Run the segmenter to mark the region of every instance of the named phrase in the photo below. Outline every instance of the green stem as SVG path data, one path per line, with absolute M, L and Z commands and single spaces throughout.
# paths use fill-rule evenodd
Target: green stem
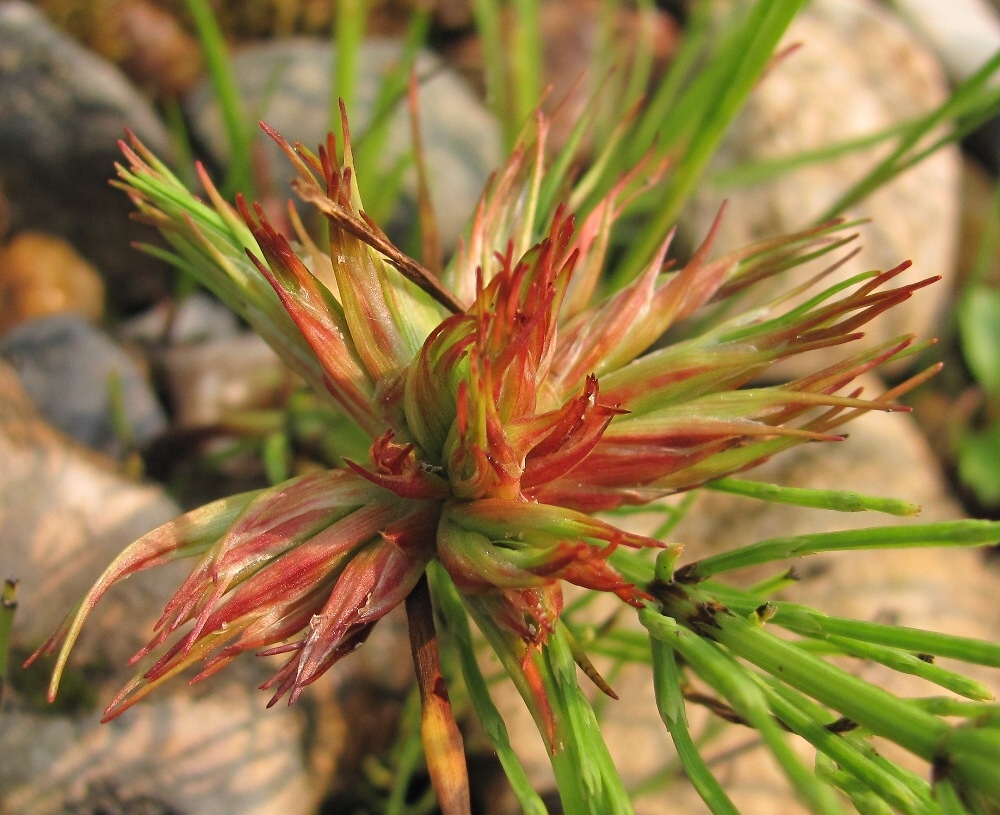
M 457 646 L 462 673 L 470 700 L 484 732 L 491 744 L 525 815 L 546 815 L 547 810 L 544 803 L 532 786 L 524 769 L 512 748 L 506 726 L 489 693 L 486 681 L 479 667 L 466 611 L 456 588 L 440 564 L 433 562 L 428 570 L 433 596 L 447 623 L 448 632 Z
M 844 512 L 876 511 L 898 516 L 916 516 L 921 509 L 918 505 L 898 499 L 864 495 L 856 492 L 790 487 L 742 479 L 724 478 L 707 483 L 705 487 L 712 490 L 770 502 L 825 509 Z
M 556 727 L 556 741 L 552 748 L 552 762 L 565 813 L 594 813 L 598 815 L 631 815 L 633 811 L 630 798 L 623 785 L 614 762 L 609 754 L 593 709 L 581 690 L 577 680 L 577 668 L 563 628 L 557 627 L 549 636 L 545 647 L 533 654 L 533 660 L 540 670 Z
M 839 637 L 915 653 L 920 653 L 957 659 L 969 663 L 1000 668 L 1000 644 L 903 626 L 877 623 L 832 616 L 807 606 L 781 601 L 772 601 L 776 611 L 773 623 L 801 635 L 835 643 Z M 738 614 L 748 615 L 760 604 L 761 600 L 738 590 L 712 582 L 701 587 Z
M 954 728 L 906 700 L 853 676 L 733 613 L 706 593 L 673 584 L 656 592 L 663 605 L 664 617 L 647 610 L 639 614 L 652 635 L 672 642 L 682 630 L 674 620 L 679 620 L 700 638 L 715 641 L 734 656 L 750 662 L 789 686 L 797 689 L 877 735 L 885 737 L 932 764 L 938 773 L 945 772 L 962 781 L 972 790 L 1000 797 L 1000 775 L 994 771 L 1000 764 L 1000 729 L 993 724 Z
M 545 646 L 527 646 L 495 621 L 488 606 L 476 595 L 461 595 L 462 602 L 489 643 L 526 704 L 547 747 L 564 812 L 584 815 L 629 815 L 633 812 L 630 800 L 606 747 L 593 711 L 577 682 L 575 663 L 561 627 L 551 632 Z
M 658 711 L 673 740 L 678 756 L 691 783 L 715 815 L 739 815 L 738 811 L 708 767 L 700 751 L 692 738 L 688 727 L 683 698 L 680 689 L 680 678 L 673 650 L 659 640 L 651 637 L 649 641 L 652 657 L 654 688 Z
M 760 736 L 800 795 L 815 812 L 831 815 L 840 815 L 842 810 L 829 788 L 822 784 L 802 762 L 788 744 L 787 735 L 773 718 L 763 693 L 748 670 L 724 651 L 699 634 L 686 628 L 669 618 L 647 609 L 639 612 L 640 621 L 652 636 L 677 651 L 699 676 L 725 698 L 745 721 L 759 732 Z
M 846 654 L 859 659 L 877 662 L 899 673 L 917 676 L 967 698 L 979 701 L 989 701 L 993 699 L 992 691 L 983 684 L 961 674 L 942 668 L 926 659 L 899 648 L 870 643 L 843 636 L 827 635 L 812 641 L 806 640 L 801 643 L 803 647 L 808 647 L 810 642 L 816 645 L 822 653 Z M 817 648 L 811 648 L 812 653 L 817 653 Z
M 515 96 L 515 121 L 519 125 L 526 121 L 541 101 L 544 78 L 542 54 L 539 0 L 513 0 L 511 51 L 511 72 Z
M 843 770 L 848 770 L 852 776 L 902 812 L 929 814 L 934 812 L 926 782 L 914 775 L 908 774 L 893 764 L 880 759 L 875 751 L 861 739 L 834 732 L 823 724 L 824 708 L 809 705 L 810 701 L 779 681 L 764 686 L 771 707 L 777 717 L 791 730 L 805 739 Z
M 664 611 L 672 617 L 689 622 L 700 632 L 723 645 L 734 655 L 743 658 L 877 734 L 888 738 L 928 761 L 933 759 L 937 745 L 949 728 L 935 717 L 916 710 L 909 704 L 888 692 L 855 677 L 743 620 L 708 598 L 693 595 L 678 602 L 665 604 Z

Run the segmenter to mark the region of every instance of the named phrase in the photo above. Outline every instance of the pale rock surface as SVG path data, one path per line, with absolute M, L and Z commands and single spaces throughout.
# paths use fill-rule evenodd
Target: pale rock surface
M 68 713 L 50 710 L 21 691 L 8 692 L 0 717 L 0 815 L 61 815 L 88 795 L 94 785 L 110 785 L 126 797 L 147 796 L 184 815 L 272 814 L 303 815 L 313 812 L 324 792 L 345 737 L 332 683 L 317 683 L 303 705 L 265 710 L 266 695 L 254 688 L 261 680 L 261 667 L 249 659 L 192 690 L 179 680 L 109 724 L 99 724 L 100 712 L 85 703 Z M 108 461 L 71 442 L 38 418 L 10 368 L 0 363 L 0 527 L 0 577 L 20 579 L 12 645 L 21 658 L 47 638 L 78 599 L 119 551 L 140 535 L 180 512 L 160 488 L 134 483 L 116 472 Z M 112 590 L 95 610 L 71 659 L 69 673 L 91 688 L 100 709 L 132 674 L 125 661 L 143 644 L 167 599 L 182 580 L 188 564 L 181 563 L 134 576 Z M 45 684 L 53 661 L 44 658 L 25 675 L 15 677 L 14 688 Z
M 117 554 L 135 538 L 179 514 L 179 510 L 160 488 L 129 481 L 116 472 L 112 463 L 55 431 L 39 417 L 11 367 L 0 361 L 0 461 L 0 523 L 5 533 L 0 538 L 0 573 L 20 580 L 16 635 L 23 644 L 42 642 L 56 627 L 63 616 Z M 137 636 L 126 635 L 144 621 L 151 624 L 170 595 L 169 582 L 164 574 L 159 580 L 137 575 L 129 581 L 128 590 L 118 601 L 119 611 L 103 621 L 109 628 L 99 635 L 100 622 L 84 635 L 83 646 L 109 649 L 108 659 L 126 659 L 142 644 Z M 117 625 L 126 619 L 131 623 L 118 632 Z M 184 573 L 174 569 L 173 578 Z
M 99 724 L 100 714 L 59 717 L 14 709 L 5 711 L 0 727 L 0 739 L 5 755 L 18 758 L 5 762 L 0 774 L 0 812 L 4 815 L 56 815 L 85 798 L 93 785 L 110 780 L 124 798 L 149 795 L 185 815 L 230 815 L 234 813 L 306 815 L 314 812 L 324 786 L 316 781 L 329 772 L 332 755 L 322 762 L 326 767 L 309 767 L 303 741 L 308 726 L 303 710 L 283 708 L 264 711 L 261 694 L 251 685 L 230 681 L 197 696 L 181 684 L 181 692 L 153 696 L 111 723 Z
M 280 403 L 280 397 L 288 391 L 291 375 L 276 353 L 256 334 L 249 332 L 236 332 L 229 336 L 216 338 L 200 343 L 175 345 L 164 350 L 162 358 L 167 386 L 170 393 L 174 422 L 177 427 L 191 427 L 211 425 L 241 411 Z
M 819 0 L 808 5 L 792 24 L 781 46 L 800 46 L 774 65 L 755 90 L 725 140 L 707 175 L 749 162 L 779 159 L 869 135 L 933 109 L 947 96 L 947 84 L 935 59 L 900 20 L 870 0 Z M 908 259 L 914 266 L 896 281 L 912 281 L 943 274 L 945 281 L 919 293 L 914 307 L 893 310 L 868 329 L 869 338 L 882 341 L 912 331 L 923 337 L 931 336 L 947 298 L 955 260 L 958 223 L 960 166 L 956 148 L 938 151 L 842 214 L 849 218 L 871 218 L 871 222 L 859 228 L 862 253 L 827 279 L 827 284 L 872 269 L 889 269 Z M 736 188 L 703 183 L 683 222 L 691 241 L 701 241 L 724 199 L 729 201 L 716 251 L 727 251 L 759 239 L 794 231 L 813 224 L 837 199 L 893 148 L 885 144 L 783 173 L 771 181 Z M 809 279 L 801 270 L 795 272 L 795 280 Z M 829 353 L 830 362 L 840 356 L 836 348 Z

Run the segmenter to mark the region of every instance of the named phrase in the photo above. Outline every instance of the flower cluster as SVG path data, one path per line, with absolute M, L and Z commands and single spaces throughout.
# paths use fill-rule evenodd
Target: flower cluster
M 246 651 L 287 656 L 268 686 L 290 700 L 363 641 L 377 621 L 411 594 L 431 560 L 438 560 L 460 592 L 530 650 L 542 647 L 560 619 L 562 582 L 606 592 L 639 607 L 649 598 L 644 589 L 625 580 L 608 560 L 617 547 L 662 547 L 666 544 L 619 528 L 593 513 L 648 501 L 747 468 L 799 442 L 836 440 L 835 427 L 863 410 L 894 410 L 896 392 L 865 400 L 851 380 L 908 349 L 910 337 L 860 352 L 809 376 L 775 386 L 753 385 L 777 360 L 857 339 L 862 325 L 927 282 L 891 287 L 894 271 L 866 273 L 793 306 L 781 300 L 717 321 L 677 342 L 656 346 L 667 330 L 761 281 L 844 245 L 844 225 L 835 222 L 710 259 L 714 230 L 683 267 L 667 262 L 670 235 L 632 283 L 602 295 L 612 227 L 631 198 L 657 179 L 663 168 L 640 166 L 576 219 L 564 206 L 545 211 L 539 192 L 544 175 L 546 123 L 542 119 L 488 186 L 462 244 L 445 267 L 433 273 L 395 247 L 363 213 L 345 120 L 341 151 L 332 138 L 315 154 L 277 138 L 298 172 L 295 189 L 326 221 L 328 247 L 320 251 L 290 207 L 294 239 L 281 233 L 258 206 L 226 204 L 202 170 L 207 203 L 196 198 L 137 142 L 123 146 L 129 166 L 120 168 L 120 179 L 144 219 L 158 226 L 174 248 L 169 259 L 190 271 L 254 325 L 306 382 L 357 425 L 370 441 L 370 458 L 202 507 L 144 536 L 112 564 L 45 650 L 65 641 L 55 680 L 87 615 L 111 583 L 177 557 L 193 557 L 197 565 L 163 612 L 152 641 L 134 658 L 144 666 L 105 711 L 111 718 L 172 676 L 200 662 L 202 679 Z

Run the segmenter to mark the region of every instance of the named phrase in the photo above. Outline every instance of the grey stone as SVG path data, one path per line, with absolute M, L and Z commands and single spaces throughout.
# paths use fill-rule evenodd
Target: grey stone
M 0 353 L 18 372 L 26 390 L 47 420 L 57 428 L 90 447 L 113 456 L 125 453 L 129 440 L 141 445 L 166 428 L 166 418 L 149 384 L 132 359 L 105 334 L 75 314 L 62 314 L 35 319 L 14 328 L 0 342 Z M 132 439 L 122 438 L 115 425 L 112 396 L 114 387 L 120 389 L 122 411 Z
M 287 392 L 292 378 L 289 370 L 267 343 L 256 334 L 244 331 L 198 343 L 179 344 L 166 349 L 162 355 L 164 375 L 172 406 L 174 424 L 179 427 L 210 426 L 242 411 L 280 405 Z
M 124 321 L 117 326 L 116 334 L 124 340 L 150 346 L 203 342 L 210 339 L 221 339 L 237 333 L 239 324 L 236 314 L 219 301 L 203 292 L 196 292 L 178 301 L 165 301 L 144 312 Z
M 160 156 L 170 156 L 170 141 L 165 128 L 148 103 L 118 70 L 55 30 L 37 8 L 23 1 L 0 2 L 0 178 L 10 205 L 12 228 L 45 231 L 63 236 L 99 268 L 109 281 L 109 298 L 121 308 L 130 309 L 150 302 L 166 291 L 166 277 L 163 265 L 141 259 L 129 245 L 130 241 L 152 239 L 152 229 L 127 221 L 131 206 L 125 194 L 108 186 L 119 154 L 117 142 L 129 127 Z
M 421 135 L 435 212 L 444 246 L 451 246 L 471 216 L 486 180 L 502 159 L 500 127 L 461 79 L 427 51 L 419 53 L 415 66 L 420 88 Z M 250 46 L 234 54 L 233 65 L 244 106 L 255 118 L 266 122 L 290 142 L 299 141 L 312 150 L 325 141 L 330 127 L 331 78 L 334 70 L 334 55 L 328 41 L 295 38 Z M 361 47 L 358 62 L 359 74 L 354 106 L 348 113 L 353 138 L 356 142 L 371 123 L 382 80 L 401 59 L 401 44 L 393 40 L 367 40 Z M 207 81 L 186 98 L 185 107 L 191 117 L 193 132 L 223 166 L 227 161 L 229 148 L 220 111 Z M 410 127 L 405 99 L 393 110 L 388 141 L 382 154 L 380 170 L 388 172 L 410 148 Z M 383 227 L 391 236 L 409 235 L 415 220 L 415 173 L 409 172 L 405 184 L 403 205 Z M 267 174 L 276 183 L 295 174 L 273 141 L 261 135 L 266 144 Z

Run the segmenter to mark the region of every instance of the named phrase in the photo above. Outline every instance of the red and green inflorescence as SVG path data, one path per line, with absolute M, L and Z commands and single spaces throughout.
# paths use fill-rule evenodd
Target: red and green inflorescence
M 863 274 L 806 298 L 777 300 L 736 315 L 701 321 L 679 341 L 658 345 L 669 328 L 740 296 L 752 285 L 834 250 L 847 242 L 842 223 L 828 224 L 709 259 L 714 230 L 683 267 L 667 262 L 670 235 L 631 284 L 602 295 L 612 227 L 630 201 L 665 170 L 640 166 L 577 217 L 563 206 L 544 212 L 539 192 L 545 173 L 545 121 L 541 120 L 489 184 L 463 241 L 446 266 L 433 274 L 397 249 L 363 213 L 346 124 L 340 154 L 332 136 L 316 155 L 275 135 L 298 171 L 295 190 L 325 218 L 329 246 L 320 251 L 290 206 L 291 238 L 281 233 L 258 205 L 227 205 L 201 170 L 207 201 L 197 199 L 137 142 L 122 146 L 128 162 L 119 177 L 144 219 L 159 227 L 172 246 L 169 259 L 191 272 L 254 325 L 308 384 L 357 425 L 371 443 L 368 460 L 345 460 L 341 468 L 304 475 L 269 489 L 228 498 L 189 513 L 144 536 L 121 554 L 42 651 L 64 642 L 52 688 L 86 617 L 111 584 L 135 572 L 186 556 L 197 564 L 163 612 L 152 640 L 134 658 L 144 666 L 105 711 L 112 718 L 171 677 L 197 663 L 206 678 L 245 651 L 286 657 L 267 687 L 290 700 L 363 641 L 377 622 L 410 595 L 433 559 L 441 564 L 464 597 L 530 653 L 543 646 L 560 618 L 563 582 L 612 594 L 637 607 L 650 597 L 615 571 L 608 558 L 617 547 L 666 548 L 665 543 L 619 528 L 594 513 L 647 502 L 747 468 L 799 442 L 837 440 L 836 427 L 864 410 L 889 410 L 915 379 L 879 397 L 864 400 L 852 380 L 910 348 L 909 336 L 859 352 L 808 376 L 776 386 L 753 385 L 780 359 L 857 340 L 862 325 L 930 281 L 891 287 L 899 269 Z

